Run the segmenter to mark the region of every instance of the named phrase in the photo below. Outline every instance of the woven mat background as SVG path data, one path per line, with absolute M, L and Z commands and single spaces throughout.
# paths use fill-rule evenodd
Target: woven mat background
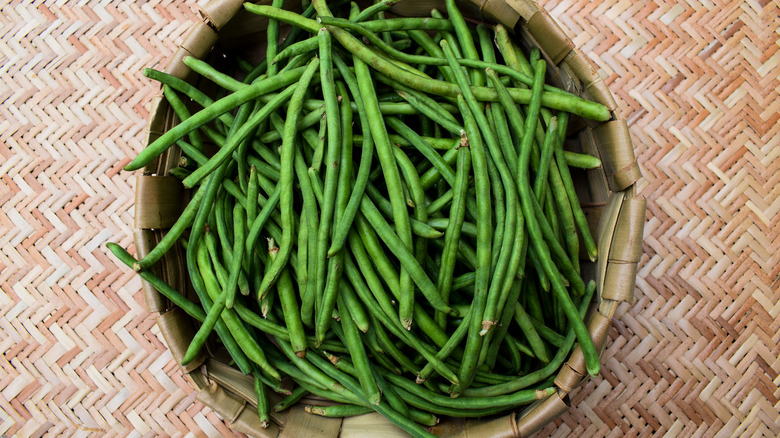
M 581 387 L 572 400 L 575 407 L 539 436 L 780 436 L 780 282 L 780 129 L 780 5 L 770 1 L 710 2 L 564 0 L 545 4 L 601 69 L 629 122 L 645 178 L 639 184 L 639 192 L 648 199 L 648 219 L 634 305 L 621 307 L 605 356 L 603 375 Z M 141 146 L 147 107 L 156 86 L 141 76 L 142 67 L 163 65 L 195 18 L 194 2 L 7 0 L 0 3 L 0 155 L 0 380 L 0 436 L 231 436 L 229 429 L 211 410 L 198 403 L 167 350 L 152 319 L 145 313 L 139 279 L 106 254 L 105 241 L 131 246 L 134 177 L 119 170 Z

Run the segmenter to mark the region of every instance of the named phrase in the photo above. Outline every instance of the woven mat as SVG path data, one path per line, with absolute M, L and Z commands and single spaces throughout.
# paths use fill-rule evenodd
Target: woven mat
M 574 393 L 571 410 L 539 436 L 780 436 L 780 282 L 780 135 L 780 64 L 780 8 L 776 2 L 669 2 L 564 0 L 546 5 L 603 72 L 628 119 L 644 174 L 638 191 L 650 201 L 635 305 L 621 307 L 604 358 L 603 374 Z M 163 65 L 194 20 L 194 2 L 144 1 L 140 2 L 11 0 L 0 3 L 0 141 L 0 206 L 0 436 L 232 436 L 225 424 L 209 409 L 198 403 L 167 350 L 152 319 L 145 313 L 139 279 L 106 254 L 105 241 L 131 246 L 134 177 L 119 170 L 140 147 L 153 85 L 140 74 L 143 67 Z

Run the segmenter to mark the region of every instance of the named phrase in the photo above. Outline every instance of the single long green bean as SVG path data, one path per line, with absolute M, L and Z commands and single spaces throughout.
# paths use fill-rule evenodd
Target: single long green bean
M 293 223 L 293 179 L 295 148 L 295 138 L 297 121 L 300 116 L 300 106 L 313 76 L 319 65 L 319 58 L 314 58 L 306 68 L 306 72 L 302 75 L 295 91 L 290 100 L 287 119 L 285 123 L 283 141 L 281 152 L 282 173 L 279 183 L 281 187 L 280 200 L 280 208 L 282 215 L 283 234 L 279 246 L 280 250 L 277 257 L 264 277 L 260 287 L 259 294 L 261 298 L 265 297 L 269 289 L 276 281 L 282 270 L 289 260 L 292 251 Z
M 442 253 L 440 267 L 437 279 L 437 288 L 444 302 L 448 304 L 452 284 L 457 252 L 457 247 L 461 234 L 465 216 L 467 192 L 471 166 L 471 155 L 468 141 L 465 137 L 459 147 L 457 172 L 453 189 L 454 195 L 449 220 L 445 234 L 445 241 Z M 443 329 L 446 325 L 446 315 L 442 312 L 436 312 L 436 321 Z
M 327 252 L 330 258 L 343 247 L 355 216 L 359 208 L 370 173 L 374 152 L 374 145 L 364 104 L 357 80 L 340 57 L 336 55 L 333 60 L 337 68 L 341 73 L 348 87 L 357 106 L 358 115 L 363 133 L 361 148 L 361 157 L 358 171 L 352 191 L 344 211 L 335 228 L 335 232 L 331 240 L 331 245 Z
M 317 34 L 321 26 L 315 20 L 308 18 L 296 13 L 268 5 L 258 5 L 246 2 L 243 7 L 249 12 L 288 24 L 292 26 L 300 28 L 313 34 Z
M 460 384 L 455 393 L 468 387 L 472 382 L 477 365 L 478 355 L 482 341 L 480 334 L 482 327 L 482 318 L 484 314 L 490 282 L 491 264 L 492 213 L 490 203 L 490 185 L 487 168 L 487 156 L 477 123 L 463 97 L 459 96 L 458 103 L 464 116 L 464 122 L 467 132 L 472 159 L 476 192 L 480 194 L 477 198 L 478 219 L 477 217 L 478 232 L 477 236 L 476 275 L 474 287 L 474 296 L 471 309 L 473 313 L 466 342 L 464 357 L 459 374 Z
M 141 259 L 133 264 L 133 269 L 137 272 L 143 272 L 159 261 L 173 246 L 178 239 L 182 236 L 184 232 L 193 222 L 201 205 L 201 201 L 204 197 L 207 190 L 205 186 L 198 188 L 198 189 L 179 217 L 153 249 Z
M 275 91 L 292 83 L 300 80 L 306 68 L 300 68 L 276 75 L 272 78 L 258 81 L 215 102 L 208 107 L 194 114 L 188 119 L 170 129 L 149 145 L 123 168 L 128 171 L 137 170 L 148 164 L 179 139 L 191 131 L 211 121 L 258 96 Z

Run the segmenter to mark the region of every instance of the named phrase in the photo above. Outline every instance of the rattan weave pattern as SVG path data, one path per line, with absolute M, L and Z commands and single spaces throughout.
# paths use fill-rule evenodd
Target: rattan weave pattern
M 648 219 L 634 305 L 620 307 L 604 357 L 603 375 L 574 392 L 573 408 L 539 436 L 780 436 L 780 279 L 779 174 L 780 6 L 775 2 L 644 2 L 565 0 L 541 2 L 568 30 L 575 44 L 600 67 L 629 124 L 644 177 L 637 190 L 648 199 Z M 0 5 L 0 154 L 0 332 L 0 436 L 152 436 L 161 435 L 230 436 L 228 428 L 212 411 L 194 400 L 195 395 L 167 351 L 153 319 L 145 313 L 140 280 L 106 254 L 105 241 L 132 246 L 134 175 L 118 171 L 141 146 L 150 99 L 157 87 L 141 76 L 142 67 L 164 64 L 195 20 L 194 2 L 9 1 Z

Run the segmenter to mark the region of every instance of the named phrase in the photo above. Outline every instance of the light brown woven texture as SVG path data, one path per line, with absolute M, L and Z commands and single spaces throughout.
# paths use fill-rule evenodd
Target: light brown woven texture
M 780 346 L 779 234 L 778 143 L 778 5 L 771 3 L 676 4 L 579 1 L 544 5 L 570 32 L 575 44 L 602 69 L 622 115 L 627 119 L 644 175 L 638 190 L 648 201 L 648 219 L 634 305 L 619 307 L 619 322 L 610 330 L 602 375 L 573 392 L 573 408 L 540 436 L 622 436 L 627 435 L 776 436 L 780 433 L 779 398 Z M 104 242 L 111 240 L 130 247 L 134 177 L 119 170 L 141 145 L 149 101 L 156 87 L 139 74 L 144 66 L 165 65 L 175 45 L 196 20 L 192 4 L 13 2 L 1 6 L 0 133 L 4 162 L 0 164 L 0 348 L 0 434 L 11 436 L 113 434 L 225 436 L 231 433 L 212 411 L 198 404 L 144 308 L 140 280 L 105 254 Z

